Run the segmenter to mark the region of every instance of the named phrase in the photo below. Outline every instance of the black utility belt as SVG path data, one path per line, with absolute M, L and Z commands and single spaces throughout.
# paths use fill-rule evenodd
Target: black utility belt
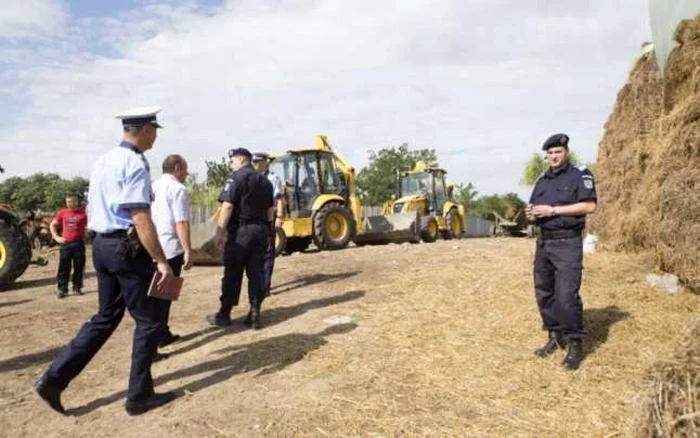
M 115 231 L 104 233 L 96 233 L 96 235 L 102 238 L 122 238 L 127 237 L 127 230 L 115 230 Z
M 542 240 L 553 240 L 573 238 L 578 238 L 582 237 L 582 230 L 560 230 L 552 231 L 539 229 L 538 234 L 538 238 Z

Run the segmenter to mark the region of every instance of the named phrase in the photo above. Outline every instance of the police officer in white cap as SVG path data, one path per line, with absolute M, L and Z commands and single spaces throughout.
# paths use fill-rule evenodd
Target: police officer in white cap
M 175 398 L 174 393 L 155 394 L 151 366 L 163 329 L 165 301 L 146 295 L 156 269 L 161 274 L 160 287 L 166 285 L 173 275 L 159 242 L 151 216 L 151 182 L 149 166 L 143 154 L 154 146 L 159 126 L 156 117 L 161 108 L 135 108 L 116 116 L 122 120 L 124 137 L 120 145 L 103 154 L 93 166 L 89 184 L 88 205 L 88 228 L 96 234 L 93 243 L 93 263 L 97 274 L 99 307 L 98 312 L 82 326 L 75 338 L 64 348 L 49 368 L 35 384 L 36 391 L 54 410 L 65 414 L 60 398 L 61 393 L 84 368 L 116 329 L 127 308 L 136 322 L 133 342 L 131 368 L 125 411 L 130 415 L 137 415 L 169 402 Z

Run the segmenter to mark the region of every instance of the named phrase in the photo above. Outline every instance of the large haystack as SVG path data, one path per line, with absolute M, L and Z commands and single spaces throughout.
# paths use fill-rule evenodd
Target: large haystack
M 691 322 L 679 349 L 673 358 L 655 366 L 645 381 L 647 389 L 641 405 L 632 431 L 634 436 L 639 438 L 684 437 L 700 437 L 700 319 Z
M 678 275 L 682 281 L 695 290 L 700 292 L 700 149 L 700 14 L 695 19 L 682 22 L 676 30 L 675 39 L 680 44 L 670 55 L 664 77 L 662 79 L 653 55 L 641 58 L 634 67 L 627 82 L 620 92 L 613 112 L 605 126 L 605 134 L 600 144 L 596 168 L 600 208 L 591 223 L 593 229 L 610 248 L 621 250 L 655 249 L 661 269 Z

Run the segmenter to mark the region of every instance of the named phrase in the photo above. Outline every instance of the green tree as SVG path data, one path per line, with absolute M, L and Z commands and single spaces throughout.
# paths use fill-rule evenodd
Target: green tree
M 457 202 L 469 206 L 477 199 L 479 192 L 475 190 L 475 187 L 473 183 L 470 182 L 466 184 L 462 183 L 458 183 L 454 185 L 454 192 L 453 196 Z
M 198 207 L 203 207 L 216 204 L 221 188 L 222 187 L 208 186 L 206 181 L 198 182 L 196 174 L 190 174 L 185 182 L 186 187 L 190 190 L 191 204 Z
M 48 174 L 38 173 L 25 178 L 13 177 L 0 184 L 0 202 L 9 203 L 19 210 L 24 211 L 34 210 L 55 211 L 65 206 L 65 199 L 68 194 L 77 194 L 82 201 L 88 189 L 88 181 L 80 176 L 69 180 L 61 178 L 58 174 Z
M 472 203 L 469 208 L 469 215 L 479 217 L 490 220 L 495 220 L 494 211 L 504 218 L 510 219 L 521 209 L 527 204 L 519 198 L 517 194 L 513 193 L 508 193 L 504 195 L 493 195 L 481 196 Z
M 546 158 L 539 154 L 536 153 L 526 162 L 522 178 L 521 177 L 520 184 L 527 187 L 533 186 L 536 182 L 540 175 L 547 171 L 549 167 Z M 569 162 L 577 166 L 581 161 L 576 154 L 570 151 L 569 154 Z
M 224 186 L 226 180 L 231 171 L 230 168 L 230 161 L 224 157 L 219 161 L 211 161 L 205 160 L 207 178 L 206 179 L 206 184 L 208 187 L 212 187 L 220 189 Z
M 398 147 L 385 148 L 378 151 L 369 151 L 369 165 L 359 171 L 357 178 L 357 184 L 366 205 L 378 206 L 387 201 L 396 190 L 397 171 L 413 167 L 417 161 L 421 160 L 432 163 L 438 160 L 434 149 L 410 150 L 408 144 L 404 143 Z

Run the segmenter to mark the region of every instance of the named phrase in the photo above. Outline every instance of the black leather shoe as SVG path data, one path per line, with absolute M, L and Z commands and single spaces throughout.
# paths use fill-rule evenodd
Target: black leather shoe
M 51 385 L 47 382 L 46 374 L 43 374 L 36 382 L 34 386 L 36 392 L 52 409 L 61 414 L 65 415 L 65 410 L 61 403 L 60 396 L 62 392 L 62 389 Z
M 565 348 L 566 343 L 564 337 L 561 332 L 550 331 L 547 343 L 542 347 L 536 350 L 535 353 L 538 356 L 544 358 L 552 354 L 559 348 Z
M 579 368 L 580 364 L 583 359 L 583 352 L 582 343 L 581 339 L 569 339 L 569 348 L 566 357 L 562 363 L 565 369 L 570 370 L 575 370 Z
M 125 407 L 127 413 L 132 416 L 142 414 L 150 410 L 166 404 L 170 402 L 176 398 L 176 394 L 173 392 L 168 392 L 160 394 L 155 393 L 146 399 L 135 401 L 127 401 Z
M 174 343 L 180 340 L 182 336 L 174 334 L 173 335 L 170 331 L 164 335 L 159 344 L 159 347 L 164 347 Z
M 226 315 L 219 313 L 207 315 L 207 320 L 211 326 L 217 326 L 222 327 L 231 326 L 232 322 L 230 315 Z
M 83 295 L 82 290 L 78 288 L 74 288 L 73 290 L 73 294 L 76 295 Z
M 61 299 L 66 297 L 68 294 L 68 292 L 60 289 L 57 289 L 56 292 L 57 298 Z
M 252 310 L 249 310 L 249 311 L 246 317 L 243 322 L 245 326 L 251 326 L 252 324 Z

